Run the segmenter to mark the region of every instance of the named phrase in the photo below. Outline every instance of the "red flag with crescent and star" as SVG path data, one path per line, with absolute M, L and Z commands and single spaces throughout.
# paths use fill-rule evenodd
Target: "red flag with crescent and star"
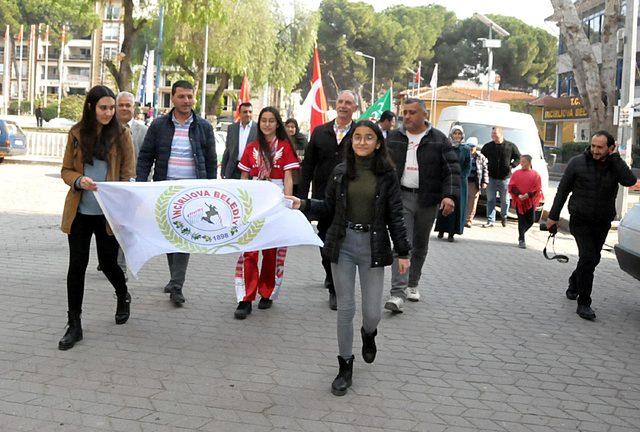
M 320 125 L 326 123 L 326 114 L 327 106 L 326 99 L 322 83 L 321 76 L 319 55 L 317 47 L 314 48 L 313 63 L 313 67 L 312 86 L 310 92 L 315 92 L 315 96 L 311 105 L 310 126 L 310 133 L 312 133 L 315 128 Z
M 240 105 L 246 102 L 250 102 L 250 90 L 248 80 L 246 75 L 244 75 L 241 85 L 238 98 L 236 111 L 234 114 L 234 121 L 237 122 L 240 120 Z

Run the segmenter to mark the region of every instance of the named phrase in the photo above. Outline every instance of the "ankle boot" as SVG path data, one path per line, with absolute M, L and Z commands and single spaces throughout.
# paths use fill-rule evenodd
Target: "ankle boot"
M 349 359 L 345 359 L 340 356 L 337 357 L 339 362 L 339 372 L 332 384 L 332 394 L 339 396 L 346 394 L 348 387 L 350 387 L 352 383 L 352 376 L 354 356 L 352 355 Z
M 82 312 L 70 311 L 68 313 L 68 326 L 67 330 L 65 334 L 59 342 L 58 350 L 67 350 L 73 347 L 75 343 L 83 339 L 83 336 L 80 316 Z
M 115 323 L 118 325 L 126 323 L 129 318 L 130 314 L 130 310 L 131 296 L 127 291 L 125 298 L 117 298 L 117 308 L 115 314 Z
M 363 340 L 362 350 L 362 357 L 366 363 L 373 363 L 376 357 L 377 349 L 375 342 L 375 338 L 377 335 L 377 328 L 372 333 L 368 334 L 365 331 L 363 327 L 361 328 L 362 342 Z

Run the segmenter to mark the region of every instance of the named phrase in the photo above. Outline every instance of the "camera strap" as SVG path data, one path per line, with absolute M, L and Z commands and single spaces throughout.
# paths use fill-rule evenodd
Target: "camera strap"
M 543 250 L 544 257 L 548 260 L 556 260 L 561 263 L 568 263 L 569 259 L 566 255 L 561 255 L 556 254 L 555 249 L 555 244 L 556 232 L 549 234 L 546 244 Z M 553 252 L 553 256 L 549 257 L 547 250 L 551 239 L 551 248 Z

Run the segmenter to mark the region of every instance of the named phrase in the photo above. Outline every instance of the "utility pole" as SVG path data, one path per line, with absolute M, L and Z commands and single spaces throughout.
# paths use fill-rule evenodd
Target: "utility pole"
M 634 117 L 635 83 L 637 42 L 638 30 L 637 22 L 639 5 L 639 0 L 627 0 L 627 8 L 625 26 L 625 38 L 623 58 L 623 67 L 621 93 L 621 97 L 618 112 L 620 113 L 618 121 L 618 151 L 625 162 L 630 166 L 632 162 L 632 149 L 634 141 L 634 134 L 633 121 Z M 619 187 L 616 204 L 617 217 L 622 218 L 628 210 L 628 188 L 624 187 Z
M 204 62 L 202 84 L 202 89 L 201 112 L 201 117 L 204 119 L 206 115 L 206 93 L 207 81 L 208 59 L 209 32 L 209 27 L 208 22 L 205 26 L 205 35 L 204 58 Z

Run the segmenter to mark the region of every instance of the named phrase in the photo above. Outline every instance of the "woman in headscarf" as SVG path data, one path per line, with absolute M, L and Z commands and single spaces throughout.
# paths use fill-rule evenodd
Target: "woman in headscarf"
M 466 199 L 460 199 L 456 204 L 454 212 L 445 217 L 439 210 L 436 222 L 435 230 L 438 231 L 438 238 L 443 238 L 445 233 L 448 233 L 448 241 L 453 243 L 455 234 L 463 234 L 466 215 Z M 469 146 L 463 143 L 465 137 L 463 128 L 458 125 L 454 125 L 451 129 L 449 137 L 459 160 L 461 170 L 460 193 L 460 197 L 467 197 L 467 180 L 471 167 L 471 156 Z

